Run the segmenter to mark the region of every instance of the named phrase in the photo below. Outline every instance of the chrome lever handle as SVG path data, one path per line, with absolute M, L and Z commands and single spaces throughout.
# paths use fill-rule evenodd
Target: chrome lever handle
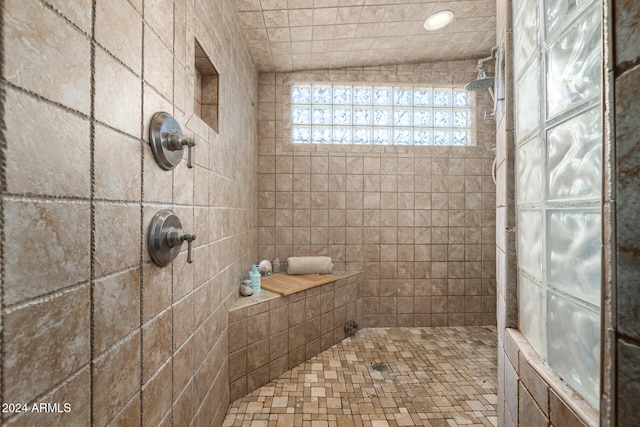
M 184 233 L 182 229 L 177 229 L 172 227 L 167 230 L 166 239 L 167 246 L 172 248 L 176 246 L 182 246 L 183 241 L 187 241 L 188 246 L 188 250 L 187 263 L 193 263 L 194 259 L 192 253 L 192 243 L 196 238 L 195 234 Z
M 169 133 L 163 134 L 163 138 L 166 142 L 166 147 L 171 151 L 182 150 L 185 145 L 188 149 L 188 160 L 187 165 L 189 168 L 193 168 L 193 160 L 192 149 L 196 144 L 195 138 L 182 136 L 182 134 L 169 132 Z
M 192 138 L 188 141 L 190 141 L 188 145 L 188 157 L 187 164 L 188 168 L 193 168 L 193 158 L 194 154 L 192 154 L 192 149 L 195 145 L 196 144 L 195 139 Z
M 188 248 L 187 261 L 188 263 L 192 263 L 194 262 L 194 258 L 192 254 L 192 243 L 194 239 L 195 241 L 195 235 L 190 235 L 193 236 L 193 240 L 187 240 Z

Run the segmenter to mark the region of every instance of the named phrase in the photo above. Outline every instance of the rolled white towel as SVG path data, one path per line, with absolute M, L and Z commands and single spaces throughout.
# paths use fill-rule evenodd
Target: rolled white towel
M 328 274 L 332 273 L 333 264 L 331 257 L 321 256 L 305 256 L 303 257 L 289 257 L 287 260 L 287 273 L 292 275 L 299 274 Z

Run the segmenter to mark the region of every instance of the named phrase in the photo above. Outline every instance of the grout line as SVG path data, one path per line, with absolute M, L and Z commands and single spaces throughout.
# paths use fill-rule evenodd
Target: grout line
M 143 395 L 144 375 L 144 353 L 143 349 L 144 341 L 143 336 L 144 310 L 143 296 L 144 294 L 144 246 L 144 189 L 145 185 L 144 162 L 145 158 L 144 123 L 144 117 L 145 111 L 144 107 L 145 87 L 144 79 L 145 59 L 144 55 L 145 51 L 145 23 L 144 18 L 145 0 L 141 0 L 141 7 L 142 26 L 141 31 L 141 67 L 140 69 L 141 99 L 140 146 L 141 153 L 140 166 L 141 170 L 140 193 L 140 265 L 139 304 L 140 351 L 139 356 L 140 375 L 138 392 L 139 396 L 139 410 L 140 414 L 139 425 L 143 425 L 144 415 L 143 411 L 144 405 Z
M 3 196 L 7 189 L 6 162 L 7 141 L 6 140 L 5 106 L 6 90 L 4 82 L 4 78 L 2 78 L 3 84 L 0 85 L 0 285 L 0 360 L 6 360 L 5 337 L 5 329 L 4 296 L 6 279 L 5 276 L 5 226 L 4 215 L 5 209 Z M 0 0 L 0 57 L 5 58 L 4 51 L 4 45 L 5 4 L 4 0 Z M 4 402 L 6 383 L 6 376 L 4 370 L 4 363 L 0 363 L 0 402 Z M 4 61 L 0 59 L 0 76 L 4 76 Z M 3 417 L 0 414 L 0 423 Z
M 82 281 L 41 294 L 34 296 L 25 298 L 16 303 L 3 307 L 3 311 L 6 316 L 20 309 L 50 301 L 67 293 L 72 292 L 81 287 L 91 282 L 88 281 Z
M 28 89 L 18 86 L 2 77 L 1 81 L 3 86 L 6 86 L 12 89 L 32 97 L 42 103 L 59 108 L 68 113 L 73 114 L 87 121 L 92 120 L 96 123 L 109 129 L 121 135 L 132 139 L 139 140 L 141 137 L 129 134 L 105 122 L 103 122 L 96 118 L 62 104 L 56 101 L 53 101 L 38 94 Z M 153 86 L 149 85 L 157 95 L 167 100 L 165 96 L 159 92 Z M 107 51 L 106 51 L 114 60 L 118 59 Z M 136 77 L 141 78 L 137 74 L 129 70 Z M 121 63 L 122 67 L 126 65 Z
M 95 355 L 95 359 L 98 360 L 106 358 L 112 351 L 124 345 L 137 333 L 141 333 L 141 328 L 135 328 L 128 333 L 122 337 L 118 339 L 103 350 Z
M 95 412 L 94 404 L 95 390 L 94 378 L 95 372 L 94 354 L 95 352 L 95 283 L 96 244 L 95 240 L 96 230 L 96 212 L 94 199 L 95 195 L 95 171 L 96 167 L 95 162 L 95 150 L 96 144 L 95 140 L 96 130 L 95 116 L 96 94 L 96 46 L 95 39 L 96 17 L 96 6 L 97 0 L 92 0 L 91 8 L 90 61 L 90 85 L 91 89 L 90 98 L 89 124 L 90 128 L 90 224 L 91 229 L 90 238 L 90 285 L 89 289 L 90 295 L 90 378 L 90 422 L 93 423 Z
M 39 0 L 44 6 L 66 22 L 84 35 L 90 40 L 94 40 L 93 33 L 94 21 L 92 16 L 91 28 L 90 30 L 91 34 L 88 34 L 59 10 L 54 6 L 56 5 L 51 4 L 50 0 Z M 93 7 L 94 12 L 96 7 Z M 95 15 L 95 11 L 94 13 L 91 15 Z
M 174 411 L 175 403 L 175 362 L 175 310 L 174 301 L 175 297 L 174 293 L 175 283 L 175 275 L 176 269 L 174 263 L 171 263 L 171 301 L 170 305 L 171 311 L 171 357 L 171 403 L 168 416 L 169 415 L 171 426 L 175 425 Z M 175 43 L 176 35 L 176 5 L 174 2 L 172 9 L 173 14 L 172 25 L 172 41 L 173 45 L 171 50 L 172 56 L 172 68 L 171 72 L 172 78 L 172 99 L 173 115 L 175 118 L 176 112 L 175 100 L 176 96 L 175 94 L 176 80 L 175 72 L 176 66 Z
M 26 88 L 19 86 L 8 80 L 2 76 L 2 84 L 10 88 L 28 95 L 45 104 L 57 107 L 67 112 L 75 115 L 80 117 L 85 120 L 89 120 L 90 116 L 80 111 L 65 105 L 53 100 L 48 99 L 41 95 Z
M 121 59 L 113 53 L 113 52 L 96 40 L 94 40 L 96 46 L 100 47 L 102 51 L 107 54 L 110 58 L 111 59 L 118 63 L 120 66 L 124 68 L 131 73 L 139 77 L 139 73 L 135 71 L 127 64 Z
M 129 399 L 125 402 L 121 406 L 107 423 L 107 425 L 112 425 L 114 420 L 116 420 L 127 408 L 134 400 L 136 398 L 137 392 L 134 392 Z

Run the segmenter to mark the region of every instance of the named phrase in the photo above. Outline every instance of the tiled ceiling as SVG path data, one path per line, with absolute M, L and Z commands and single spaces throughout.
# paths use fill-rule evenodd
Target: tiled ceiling
M 495 0 L 462 0 L 454 1 L 432 0 L 236 0 L 237 7 L 246 32 L 253 58 L 259 70 L 263 72 L 284 72 L 302 70 L 353 67 L 466 59 L 488 56 L 495 43 L 496 9 Z M 424 31 L 423 24 L 426 18 L 439 10 L 452 10 L 455 15 L 454 21 L 444 29 L 434 32 Z

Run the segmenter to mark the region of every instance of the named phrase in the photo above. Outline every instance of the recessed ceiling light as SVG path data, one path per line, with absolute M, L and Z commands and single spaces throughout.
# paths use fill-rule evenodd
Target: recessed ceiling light
M 425 30 L 432 31 L 440 30 L 445 27 L 452 22 L 454 15 L 452 11 L 447 10 L 443 10 L 435 13 L 429 17 L 425 20 L 424 25 Z

